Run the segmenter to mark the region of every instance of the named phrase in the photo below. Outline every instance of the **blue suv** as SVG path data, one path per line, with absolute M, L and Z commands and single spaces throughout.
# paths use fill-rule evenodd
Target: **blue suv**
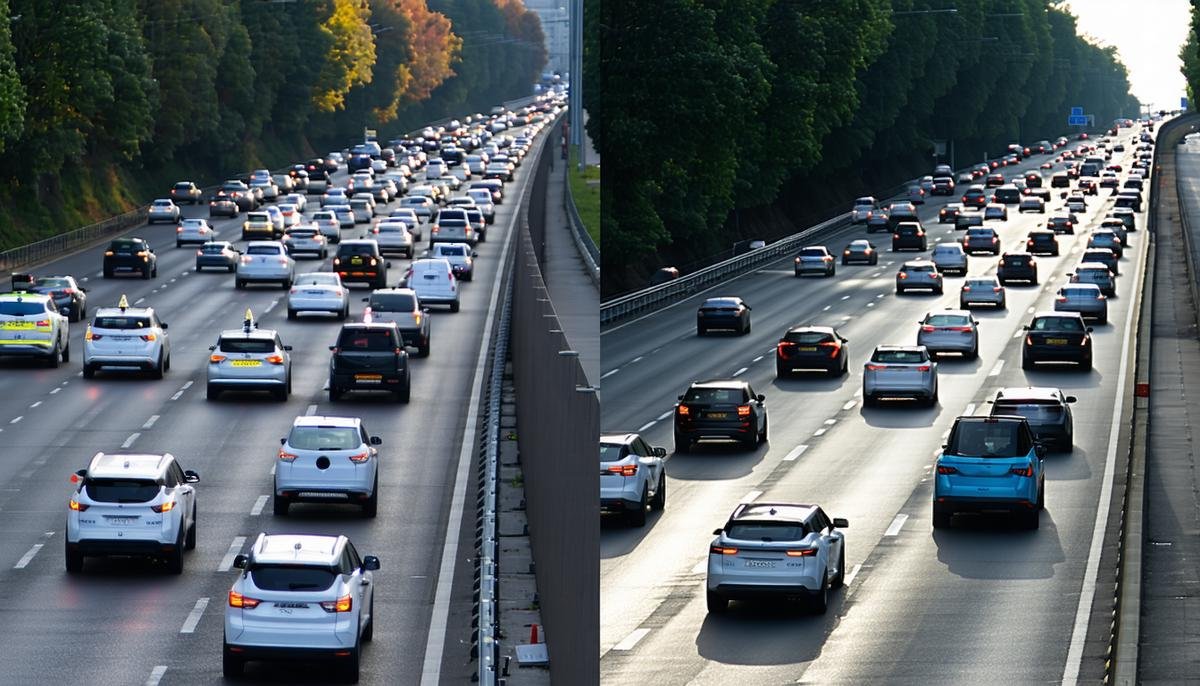
M 934 528 L 949 528 L 953 514 L 967 512 L 1005 512 L 1015 517 L 1024 529 L 1038 529 L 1040 512 L 1044 507 L 1044 448 L 1037 440 L 1026 419 L 1020 416 L 994 415 L 990 416 L 962 416 L 957 418 L 935 466 L 936 476 L 932 509 Z

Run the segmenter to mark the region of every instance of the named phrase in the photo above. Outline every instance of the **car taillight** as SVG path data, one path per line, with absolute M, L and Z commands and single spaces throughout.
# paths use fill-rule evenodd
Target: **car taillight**
M 629 464 L 627 465 L 614 465 L 607 468 L 609 473 L 626 477 L 635 476 L 637 471 L 638 465 L 636 464 Z
M 723 555 L 735 555 L 738 553 L 738 549 L 734 547 L 730 547 L 715 545 L 710 546 L 710 554 Z
M 1057 302 L 1066 302 L 1067 298 L 1064 296 L 1058 296 L 1056 299 Z
M 253 609 L 257 607 L 261 601 L 256 599 L 250 598 L 231 590 L 228 596 L 228 602 L 230 607 L 249 609 Z
M 1025 341 L 1026 345 L 1033 346 L 1034 342 L 1031 335 L 1027 335 Z
M 241 257 L 241 263 L 244 264 L 249 264 L 252 262 L 252 258 L 248 255 Z
M 364 463 L 368 461 L 370 456 L 369 451 L 364 451 L 349 456 L 350 461 L 356 463 Z
M 682 404 L 678 406 L 677 412 L 681 416 L 690 416 L 690 409 L 686 404 Z
M 279 264 L 285 267 L 288 263 L 288 259 L 285 257 L 278 259 Z
M 272 364 L 279 365 L 284 364 L 284 357 L 278 354 L 274 354 L 266 357 L 266 361 Z
M 197 250 L 197 253 L 195 253 L 199 256 L 204 254 L 202 250 Z
M 210 357 L 210 363 L 219 363 L 224 361 L 228 358 L 226 356 L 218 354 L 211 354 Z
M 930 325 L 922 325 L 920 330 L 924 333 L 931 333 L 935 331 L 935 327 Z
M 1033 476 L 1033 467 L 1028 465 L 1024 467 L 1015 467 L 1010 469 L 1010 473 L 1018 476 L 1029 477 Z
M 352 608 L 352 596 L 348 594 L 338 598 L 337 600 L 323 601 L 320 604 L 323 609 L 328 612 L 334 612 L 338 613 L 345 612 L 350 612 Z
M 333 265 L 337 265 L 340 264 L 340 258 L 335 257 L 333 260 Z
M 184 227 L 180 226 L 178 227 L 177 228 L 177 233 L 182 233 Z
M 940 475 L 945 475 L 954 474 L 958 473 L 958 469 L 952 466 L 937 465 L 937 473 Z
M 901 280 L 909 278 L 906 272 L 899 272 L 897 275 L 897 279 L 901 279 Z
M 79 503 L 76 499 L 72 498 L 69 502 L 69 509 L 73 511 L 81 512 L 86 511 L 89 507 L 89 505 Z
M 927 372 L 931 370 L 931 365 L 927 364 L 916 367 L 916 371 L 923 372 Z
M 958 332 L 972 332 L 972 326 L 953 326 L 947 328 L 951 331 Z
M 143 341 L 149 342 L 154 342 L 157 338 L 156 334 L 151 333 L 140 335 L 140 337 Z
M 786 550 L 786 556 L 791 557 L 805 557 L 814 556 L 818 553 L 816 548 L 805 548 L 801 549 Z
M 748 405 L 740 405 L 737 409 L 737 413 L 739 417 L 748 417 L 751 413 L 751 407 Z
M 885 365 L 867 363 L 865 367 L 867 371 L 881 371 L 886 369 L 888 367 Z
M 174 500 L 168 500 L 158 505 L 151 506 L 152 510 L 157 513 L 163 513 L 168 512 L 173 509 L 176 504 Z
M 280 449 L 278 453 L 278 459 L 285 462 L 293 462 L 297 458 L 296 454 L 289 453 L 282 449 Z

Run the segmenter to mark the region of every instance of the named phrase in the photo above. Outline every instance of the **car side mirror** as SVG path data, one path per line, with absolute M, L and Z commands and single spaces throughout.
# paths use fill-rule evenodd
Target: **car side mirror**
M 337 346 L 328 346 L 329 350 L 331 351 L 335 351 L 337 348 Z
M 363 302 L 368 302 L 369 300 L 369 298 L 368 297 L 365 297 L 361 298 L 362 303 Z
M 1040 444 L 1035 444 L 1035 451 L 1036 455 L 1040 458 L 1044 458 L 1046 454 L 1046 449 L 1044 445 Z
M 375 556 L 364 556 L 362 564 L 362 569 L 365 571 L 376 571 L 380 569 L 380 560 Z
M 200 477 L 198 473 L 192 470 L 184 470 L 185 483 L 196 483 L 200 481 Z
M 663 447 L 654 447 L 652 450 L 653 455 L 657 457 L 666 457 L 667 453 L 666 449 Z
M 382 441 L 380 437 L 376 436 L 371 436 L 369 440 L 371 445 L 381 445 Z
M 1065 402 L 1068 403 L 1073 403 L 1077 402 L 1077 400 L 1076 396 L 1066 396 L 1065 398 Z
M 233 567 L 241 569 L 245 569 L 247 564 L 248 560 L 247 556 L 243 554 L 238 554 L 234 559 L 233 563 Z
M 833 528 L 848 528 L 848 520 L 844 518 L 833 518 Z
M 392 265 L 391 261 L 386 261 L 385 264 L 386 267 L 391 268 L 392 266 Z
M 86 478 L 88 474 L 88 469 L 79 469 L 74 472 L 74 476 L 81 478 Z
M 88 292 L 88 289 L 80 287 L 79 289 L 80 291 L 85 293 Z
M 1022 329 L 1027 331 L 1030 330 L 1030 326 L 1028 325 L 1024 325 L 1022 328 Z
M 718 535 L 722 534 L 723 530 L 722 528 L 718 528 L 713 531 L 713 535 Z
M 471 256 L 474 257 L 478 257 L 478 252 L 476 251 L 472 251 Z
M 766 399 L 764 394 L 759 394 L 754 398 L 759 402 L 765 402 Z
M 1086 326 L 1086 331 L 1089 333 L 1093 332 L 1093 327 L 1089 326 L 1087 328 Z
M 167 330 L 169 327 L 169 325 L 167 323 L 163 322 L 161 323 L 161 327 L 163 330 Z
M 210 351 L 214 351 L 216 350 L 216 346 L 214 344 L 213 346 L 209 346 L 208 349 Z

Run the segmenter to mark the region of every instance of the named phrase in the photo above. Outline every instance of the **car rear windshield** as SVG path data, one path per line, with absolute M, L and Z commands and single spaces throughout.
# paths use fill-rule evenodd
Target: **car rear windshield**
M 338 576 L 332 568 L 303 565 L 255 565 L 250 569 L 249 574 L 255 586 L 262 590 L 281 591 L 314 591 L 325 590 L 331 587 Z
M 820 248 L 805 248 L 800 251 L 800 257 L 823 257 L 827 254 L 825 250 Z
M 439 251 L 439 256 L 465 256 L 466 252 L 464 248 L 460 246 L 442 246 Z
M 100 478 L 96 479 L 88 479 L 85 483 L 84 489 L 88 497 L 97 502 L 120 503 L 142 503 L 153 499 L 159 492 L 159 486 L 156 481 L 139 479 L 111 479 Z
M 968 229 L 968 237 L 975 238 L 990 238 L 994 235 L 992 229 Z
M 192 184 L 184 182 L 175 184 L 174 188 L 177 190 L 190 190 Z
M 270 245 L 249 245 L 246 251 L 246 254 L 251 255 L 276 255 L 280 254 L 280 249 L 278 246 Z
M 988 420 L 959 422 L 951 437 L 948 452 L 952 454 L 985 457 L 1020 457 L 1028 454 L 1032 446 L 1020 430 L 1020 425 L 1014 421 L 1003 421 Z
M 96 317 L 92 325 L 93 328 L 100 329 L 135 330 L 149 328 L 151 325 L 148 317 L 138 316 L 100 316 Z
M 217 254 L 222 252 L 226 247 L 222 244 L 206 244 L 201 247 L 203 252 L 208 253 Z
M 288 439 L 288 444 L 295 449 L 319 451 L 332 450 L 345 450 L 357 448 L 362 444 L 361 436 L 355 427 L 332 426 L 297 426 L 292 429 Z
M 320 285 L 335 286 L 340 284 L 339 280 L 336 274 L 332 273 L 315 273 L 311 274 L 303 275 L 294 280 L 296 285 Z
M 370 243 L 343 243 L 339 248 L 338 253 L 339 257 L 352 256 L 374 256 L 376 251 L 376 246 Z
M 802 522 L 766 521 L 739 521 L 729 524 L 724 532 L 727 537 L 739 540 L 749 540 L 766 542 L 787 541 L 796 541 L 805 537 L 808 533 L 807 526 Z
M 410 312 L 415 310 L 416 303 L 414 295 L 402 294 L 381 294 L 371 296 L 370 300 L 368 304 L 373 311 L 388 312 Z
M 924 361 L 921 351 L 891 350 L 893 351 L 876 351 L 871 358 L 873 362 L 900 364 L 918 364 Z
M 789 332 L 785 334 L 784 340 L 790 342 L 802 344 L 817 344 L 832 341 L 832 335 L 826 332 L 812 331 L 799 331 L 797 332 Z
M 139 249 L 142 247 L 141 243 L 136 241 L 125 239 L 111 241 L 110 248 L 119 251 L 125 251 Z
M 714 388 L 690 388 L 684 396 L 684 402 L 713 403 L 741 403 L 745 399 L 744 392 L 740 389 L 736 388 L 732 389 Z
M 738 306 L 738 301 L 731 299 L 709 299 L 702 304 L 701 309 L 736 309 Z
M 906 273 L 933 272 L 934 270 L 934 265 L 906 265 L 901 269 Z
M 40 302 L 27 302 L 5 301 L 0 303 L 0 315 L 13 316 L 25 316 L 39 314 L 46 312 L 46 306 Z
M 926 320 L 926 324 L 936 326 L 960 326 L 969 325 L 969 320 L 966 316 L 949 314 L 938 314 L 929 316 Z
M 622 444 L 606 444 L 602 443 L 600 446 L 600 462 L 615 462 L 623 459 L 627 453 L 626 445 Z
M 269 353 L 275 351 L 275 344 L 272 339 L 256 338 L 229 338 L 221 338 L 219 348 L 222 352 L 241 353 Z
M 44 288 L 63 288 L 71 286 L 69 280 L 65 278 L 49 277 L 39 278 L 35 281 L 35 287 Z
M 266 213 L 248 213 L 247 216 L 247 221 L 252 222 L 261 222 L 263 223 L 270 222 L 270 216 Z
M 313 238 L 316 232 L 312 229 L 294 229 L 289 232 L 289 235 L 293 237 L 304 238 Z
M 1034 331 L 1053 331 L 1082 332 L 1085 328 L 1080 318 L 1058 317 L 1042 317 L 1035 320 L 1030 328 Z
M 1063 408 L 1057 399 L 1040 399 L 1036 400 L 1026 399 L 1027 400 L 997 401 L 993 407 L 993 414 L 1022 416 L 1031 421 L 1035 422 L 1060 419 L 1064 412 Z
M 1019 255 L 1011 255 L 1004 257 L 1006 264 L 1018 266 L 1027 264 L 1030 260 L 1029 256 Z
M 338 347 L 344 350 L 359 351 L 389 351 L 397 347 L 390 331 L 386 329 L 353 328 L 343 330 L 339 338 Z

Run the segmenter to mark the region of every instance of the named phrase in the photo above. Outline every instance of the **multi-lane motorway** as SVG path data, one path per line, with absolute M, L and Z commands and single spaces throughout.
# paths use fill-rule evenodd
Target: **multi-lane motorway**
M 102 245 L 30 269 L 37 275 L 74 274 L 88 290 L 88 309 L 115 305 L 123 294 L 131 304 L 152 306 L 170 326 L 172 367 L 163 380 L 109 374 L 85 381 L 80 374 L 85 323 L 71 326 L 72 362 L 54 370 L 19 360 L 0 360 L 0 616 L 5 658 L 0 683 L 174 684 L 219 682 L 221 674 L 222 617 L 233 575 L 231 561 L 261 532 L 344 533 L 363 554 L 377 554 L 383 564 L 376 576 L 376 628 L 373 642 L 363 651 L 362 682 L 378 684 L 416 684 L 425 670 L 448 681 L 467 680 L 466 626 L 446 625 L 451 599 L 470 600 L 469 548 L 449 557 L 457 569 L 441 568 L 449 530 L 458 530 L 450 516 L 464 438 L 474 441 L 468 402 L 481 381 L 483 332 L 489 327 L 521 193 L 530 176 L 524 166 L 508 186 L 486 243 L 479 244 L 474 282 L 465 284 L 460 313 L 432 313 L 433 350 L 427 359 L 412 358 L 412 402 L 403 405 L 365 395 L 330 404 L 325 390 L 331 346 L 341 325 L 336 319 L 286 319 L 286 291 L 268 286 L 235 290 L 233 274 L 194 271 L 195 246 L 174 247 L 175 225 L 142 226 L 126 234 L 148 239 L 158 255 L 158 278 L 101 278 Z M 84 574 L 68 575 L 63 566 L 63 540 L 71 474 L 86 465 L 96 451 L 169 452 L 200 475 L 198 547 L 187 555 L 182 576 L 167 575 L 160 566 L 137 560 L 90 559 Z M 269 499 L 277 450 L 293 419 L 305 413 L 360 416 L 369 432 L 382 438 L 378 519 L 363 519 L 357 509 L 298 505 L 287 518 L 273 517 Z M 238 328 L 248 307 L 263 328 L 274 328 L 293 349 L 293 392 L 287 403 L 242 394 L 206 402 L 204 391 L 208 348 L 222 329 Z M 265 683 L 322 683 L 330 680 L 334 672 L 310 665 L 251 663 L 247 679 Z M 243 218 L 212 221 L 222 240 L 239 240 Z M 296 273 L 330 269 L 330 261 L 299 259 Z M 359 318 L 368 289 L 352 289 L 351 318 Z M 399 282 L 409 261 L 393 257 L 388 285 Z M 207 206 L 184 207 L 185 216 L 207 216 Z M 317 209 L 319 196 L 312 195 L 307 215 Z M 367 225 L 361 225 L 343 236 L 358 237 Z
M 671 415 L 674 401 L 693 379 L 738 377 L 767 396 L 771 440 L 755 451 L 715 444 L 670 456 L 666 507 L 641 529 L 607 521 L 601 539 L 601 679 L 604 684 L 963 683 L 1071 682 L 1078 672 L 1100 549 L 1097 524 L 1107 511 L 1127 374 L 1129 325 L 1145 259 L 1144 214 L 1125 254 L 1107 325 L 1095 325 L 1094 370 L 1052 367 L 1021 370 L 1022 327 L 1034 311 L 1052 309 L 1056 292 L 1113 202 L 1106 189 L 1092 197 L 1076 235 L 1060 235 L 1061 257 L 1038 257 L 1040 284 L 1008 286 L 1006 311 L 979 310 L 979 359 L 940 361 L 940 404 L 931 409 L 904 405 L 864 408 L 861 399 L 862 364 L 877 344 L 915 344 L 918 320 L 928 311 L 957 306 L 962 277 L 946 277 L 945 295 L 894 293 L 897 266 L 918 254 L 888 252 L 890 237 L 852 226 L 823 241 L 836 255 L 852 238 L 869 237 L 883 252 L 878 266 L 839 266 L 835 278 L 793 278 L 790 257 L 720 285 L 679 304 L 602 332 L 603 431 L 640 431 L 650 444 L 673 450 Z M 1047 456 L 1046 508 L 1037 531 L 1022 531 L 1003 521 L 985 519 L 934 532 L 931 521 L 931 466 L 956 415 L 988 412 L 987 402 L 1000 387 L 1052 385 L 1080 398 L 1074 406 L 1075 451 Z M 723 616 L 706 614 L 704 588 L 708 543 L 736 504 L 750 500 L 818 503 L 832 516 L 847 518 L 847 587 L 833 595 L 827 616 L 807 615 L 790 604 L 740 604 Z M 834 324 L 850 342 L 850 374 L 844 378 L 775 379 L 775 343 L 790 324 Z M 739 295 L 753 307 L 753 333 L 696 337 L 694 312 L 703 297 Z M 1018 214 L 1013 205 L 1007 222 L 991 221 L 1007 250 L 1023 249 L 1026 233 L 1063 207 L 1055 188 L 1048 214 Z M 941 198 L 918 208 L 932 243 L 957 240 L 963 234 L 936 220 Z M 971 256 L 969 275 L 995 274 L 997 258 Z M 1136 128 L 1119 130 L 1127 151 L 1113 156 L 1128 171 Z M 1006 176 L 1035 167 L 1054 156 L 1037 155 L 1002 170 Z

